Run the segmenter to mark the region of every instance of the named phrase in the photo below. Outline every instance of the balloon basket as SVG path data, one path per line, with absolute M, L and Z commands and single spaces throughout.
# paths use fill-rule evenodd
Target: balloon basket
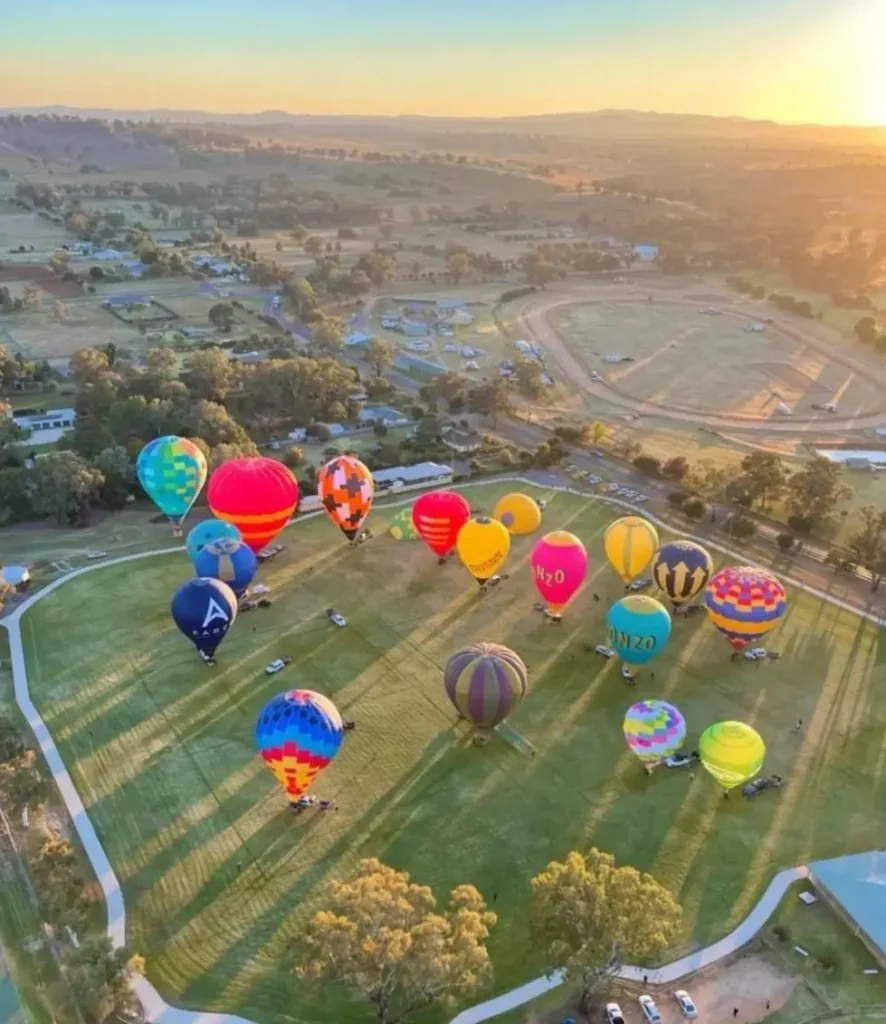
M 183 532 L 181 527 L 173 527 L 173 537 L 179 538 L 183 536 Z
M 483 747 L 487 745 L 491 737 L 491 733 L 487 730 L 478 730 L 473 734 L 472 741 L 473 745 L 479 747 Z

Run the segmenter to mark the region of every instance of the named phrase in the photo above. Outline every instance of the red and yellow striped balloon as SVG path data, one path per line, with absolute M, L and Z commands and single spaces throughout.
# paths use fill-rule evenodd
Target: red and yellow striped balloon
M 298 501 L 298 486 L 291 472 L 281 463 L 266 457 L 233 459 L 220 466 L 211 476 L 208 488 L 208 503 L 216 518 L 232 523 L 239 529 L 245 544 L 256 553 L 273 540 L 289 522 Z

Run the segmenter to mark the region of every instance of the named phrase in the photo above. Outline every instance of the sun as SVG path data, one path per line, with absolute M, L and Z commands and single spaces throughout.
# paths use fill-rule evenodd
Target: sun
M 858 118 L 862 121 L 886 126 L 886 63 L 883 59 L 883 42 L 886 37 L 886 0 L 878 0 L 865 5 L 856 12 L 857 20 L 857 46 Z

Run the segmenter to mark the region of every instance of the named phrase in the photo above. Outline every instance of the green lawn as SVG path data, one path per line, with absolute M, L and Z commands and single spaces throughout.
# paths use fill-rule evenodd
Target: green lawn
M 274 608 L 243 615 L 222 646 L 216 671 L 207 670 L 171 623 L 167 604 L 174 587 L 191 574 L 184 554 L 102 569 L 70 583 L 29 611 L 23 624 L 32 689 L 125 887 L 131 948 L 148 956 L 148 974 L 170 1002 L 239 1013 L 264 1023 L 298 1020 L 348 1022 L 366 1017 L 338 994 L 301 992 L 291 973 L 292 942 L 329 880 L 369 854 L 409 870 L 441 895 L 457 882 L 474 882 L 500 915 L 491 948 L 498 991 L 523 982 L 540 969 L 527 940 L 528 881 L 551 859 L 593 843 L 656 875 L 677 893 L 688 922 L 682 947 L 720 937 L 745 915 L 778 867 L 882 845 L 882 755 L 886 708 L 877 691 L 886 681 L 877 630 L 854 615 L 796 593 L 773 642 L 785 658 L 758 666 L 730 661 L 728 644 L 701 618 L 678 622 L 667 650 L 628 692 L 615 665 L 583 651 L 582 642 L 604 640 L 603 615 L 622 588 L 603 561 L 601 535 L 613 512 L 591 500 L 538 491 L 550 500 L 544 527 L 572 529 L 585 540 L 592 560 L 588 582 L 557 628 L 537 615 L 527 561 L 532 538 L 516 538 L 509 561 L 512 580 L 482 599 L 456 563 L 441 569 L 421 543 L 393 542 L 382 529 L 393 513 L 377 507 L 370 519 L 377 539 L 352 552 L 324 517 L 289 529 L 286 553 L 260 573 L 274 591 Z M 629 702 L 654 695 L 674 700 L 688 717 L 691 749 L 700 731 L 715 719 L 740 718 L 755 724 L 769 744 L 766 769 L 786 776 L 789 785 L 751 801 L 725 800 L 705 773 L 661 770 L 649 779 L 623 745 L 621 722 Z M 253 717 L 272 693 L 297 684 L 327 692 L 358 726 L 316 788 L 341 808 L 327 815 L 292 818 L 252 746 Z M 510 722 L 539 752 L 529 759 L 498 738 L 482 750 L 472 746 L 442 691 L 441 667 L 454 648 L 482 638 L 513 645 L 531 668 L 531 691 Z M 265 663 L 287 652 L 295 663 L 273 681 L 262 674 Z M 470 489 L 473 506 L 489 508 L 504 484 Z M 332 603 L 350 619 L 344 632 L 329 627 L 323 610 Z M 798 716 L 806 723 L 801 734 L 790 731 Z

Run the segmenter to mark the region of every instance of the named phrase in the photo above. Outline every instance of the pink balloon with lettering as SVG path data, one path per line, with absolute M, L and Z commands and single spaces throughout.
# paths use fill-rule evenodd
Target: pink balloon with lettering
M 565 531 L 555 531 L 547 534 L 538 541 L 531 554 L 531 564 L 536 587 L 541 597 L 551 611 L 558 614 L 579 589 L 585 578 L 588 565 L 588 558 L 584 545 L 575 535 Z

